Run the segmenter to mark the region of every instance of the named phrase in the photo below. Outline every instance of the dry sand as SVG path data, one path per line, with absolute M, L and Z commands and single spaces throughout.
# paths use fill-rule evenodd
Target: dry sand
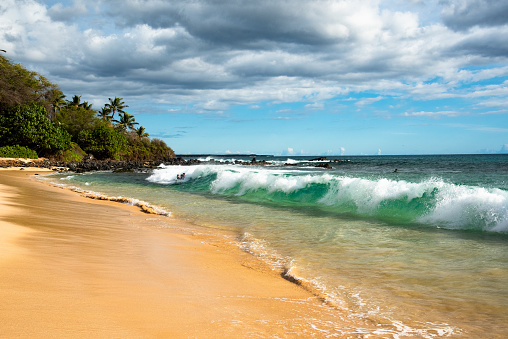
M 34 171 L 0 171 L 0 338 L 82 337 L 133 338 L 240 338 L 355 336 L 344 333 L 353 321 L 346 317 L 344 311 L 323 304 L 320 299 L 304 289 L 282 278 L 236 247 L 221 241 L 180 231 L 179 221 L 172 218 L 143 214 L 138 208 L 113 202 L 90 200 L 70 191 L 29 179 Z M 155 227 L 166 222 L 168 227 Z

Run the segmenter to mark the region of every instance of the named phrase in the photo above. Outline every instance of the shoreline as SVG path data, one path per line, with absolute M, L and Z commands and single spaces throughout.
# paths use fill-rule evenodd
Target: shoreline
M 186 160 L 180 157 L 175 157 L 162 160 L 105 160 L 87 159 L 79 161 L 56 161 L 45 158 L 34 159 L 18 158 L 10 158 L 0 157 L 0 170 L 17 170 L 67 172 L 83 173 L 97 171 L 129 172 L 135 170 L 147 170 L 157 168 L 161 165 L 196 165 L 205 163 L 214 164 L 221 164 L 213 159 L 207 161 L 203 161 L 196 159 L 190 159 Z M 236 161 L 233 163 L 237 165 L 254 166 L 265 166 L 271 164 L 264 160 L 258 161 L 254 158 L 249 161 Z M 233 164 L 231 161 L 227 161 L 223 164 Z
M 323 337 L 333 335 L 359 334 L 355 329 L 373 326 L 358 319 L 349 319 L 347 311 L 324 305 L 319 298 L 298 285 L 286 280 L 251 255 L 216 237 L 182 231 L 193 227 L 173 218 L 144 213 L 137 207 L 115 202 L 89 199 L 71 191 L 28 178 L 39 171 L 0 171 L 0 185 L 10 187 L 10 191 L 0 190 L 0 203 L 9 205 L 0 216 L 2 230 L 11 229 L 13 236 L 0 238 L 0 248 L 8 248 L 0 258 L 0 297 L 5 302 L 0 312 L 0 318 L 5 325 L 0 330 L 0 336 L 17 337 L 47 336 L 66 337 L 112 336 L 131 337 L 147 336 L 152 337 L 248 337 L 253 336 L 274 337 Z

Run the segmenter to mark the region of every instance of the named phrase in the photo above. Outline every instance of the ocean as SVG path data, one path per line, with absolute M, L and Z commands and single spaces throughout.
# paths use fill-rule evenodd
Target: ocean
M 48 178 L 55 183 L 110 196 L 120 196 L 144 201 L 160 208 L 210 233 L 227 231 L 242 249 L 263 260 L 290 280 L 296 281 L 323 298 L 330 308 L 345 309 L 350 317 L 368 319 L 373 328 L 351 329 L 367 337 L 399 338 L 410 337 L 433 338 L 437 337 L 498 338 L 508 337 L 508 155 L 427 155 L 423 156 L 340 156 L 317 160 L 312 157 L 286 157 L 258 156 L 256 160 L 269 162 L 266 166 L 234 165 L 235 161 L 250 161 L 253 156 L 211 156 L 201 159 L 208 162 L 192 166 L 162 166 L 154 170 L 123 173 L 99 172 L 80 174 L 53 174 Z M 181 173 L 185 173 L 184 180 L 175 180 Z

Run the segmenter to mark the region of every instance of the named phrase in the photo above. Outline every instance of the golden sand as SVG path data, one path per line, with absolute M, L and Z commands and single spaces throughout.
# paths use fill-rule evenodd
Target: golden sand
M 142 213 L 139 208 L 108 201 L 91 200 L 70 191 L 29 179 L 34 171 L 0 171 L 0 338 L 144 338 L 217 338 L 324 337 L 328 335 L 351 337 L 342 332 L 352 320 L 346 318 L 345 312 L 325 305 L 316 296 L 265 268 L 252 257 L 231 244 L 181 231 L 184 225 L 176 219 Z M 163 221 L 168 227 L 158 227 Z

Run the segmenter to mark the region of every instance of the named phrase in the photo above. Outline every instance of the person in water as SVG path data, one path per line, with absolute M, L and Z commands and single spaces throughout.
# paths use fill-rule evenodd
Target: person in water
M 180 175 L 178 173 L 177 176 L 176 180 L 180 180 Z
M 185 177 L 185 173 L 182 173 L 180 177 L 181 180 L 182 178 L 182 181 Z

